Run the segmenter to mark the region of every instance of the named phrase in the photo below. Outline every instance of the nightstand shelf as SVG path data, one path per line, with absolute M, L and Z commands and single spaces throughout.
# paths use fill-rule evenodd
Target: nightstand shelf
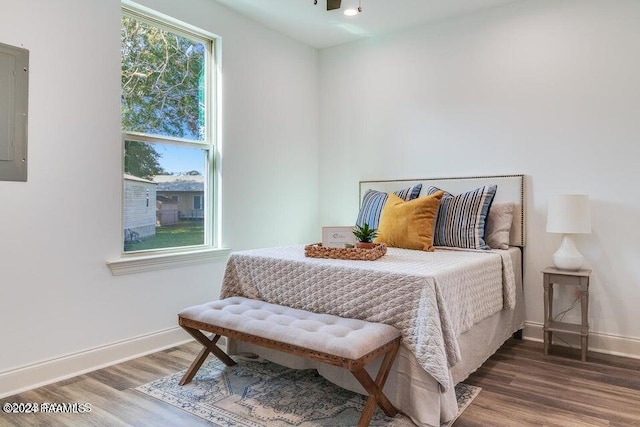
M 583 334 L 582 329 L 583 328 L 581 324 L 574 324 L 563 322 L 559 322 L 551 321 L 546 329 L 547 331 L 556 332 L 562 332 L 570 334 L 579 335 Z
M 544 295 L 544 354 L 548 355 L 554 332 L 577 335 L 581 336 L 581 360 L 585 362 L 588 349 L 588 336 L 589 332 L 588 315 L 589 281 L 591 270 L 587 269 L 583 269 L 575 271 L 563 270 L 552 267 L 547 267 L 542 271 L 543 275 Z M 581 301 L 581 324 L 575 324 L 564 322 L 558 322 L 553 319 L 553 284 L 558 285 L 567 285 L 577 287 L 578 294 Z

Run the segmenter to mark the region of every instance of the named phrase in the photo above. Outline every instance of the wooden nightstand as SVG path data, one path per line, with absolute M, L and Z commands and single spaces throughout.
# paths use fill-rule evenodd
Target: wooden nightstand
M 553 332 L 559 332 L 577 335 L 581 335 L 581 360 L 585 362 L 588 348 L 588 336 L 589 332 L 588 315 L 589 281 L 591 270 L 585 269 L 574 271 L 558 269 L 554 267 L 548 267 L 542 270 L 543 275 L 544 295 L 544 354 L 548 356 L 549 348 L 552 342 Z M 558 322 L 553 320 L 553 284 L 562 285 L 570 285 L 577 286 L 581 303 L 581 324 L 574 324 L 563 322 Z

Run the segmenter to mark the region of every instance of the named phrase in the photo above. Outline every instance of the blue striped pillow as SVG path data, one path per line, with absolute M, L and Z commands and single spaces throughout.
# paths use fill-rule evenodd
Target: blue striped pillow
M 491 249 L 484 240 L 486 220 L 489 210 L 497 189 L 497 185 L 489 185 L 455 196 L 445 192 L 440 202 L 434 235 L 434 245 L 475 249 Z M 441 189 L 434 187 L 429 187 L 428 194 L 433 194 Z
M 381 214 L 388 197 L 388 193 L 374 190 L 368 190 L 365 194 L 363 198 L 359 214 L 355 225 L 362 226 L 366 223 L 371 228 L 377 229 L 379 224 Z M 420 194 L 422 184 L 419 183 L 408 188 L 396 191 L 393 193 L 405 201 L 409 201 L 417 198 Z

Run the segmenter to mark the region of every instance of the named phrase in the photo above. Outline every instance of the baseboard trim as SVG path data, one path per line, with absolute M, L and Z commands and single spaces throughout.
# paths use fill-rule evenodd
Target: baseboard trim
M 193 340 L 178 326 L 167 329 L 135 337 L 95 348 L 1 372 L 0 373 L 0 398 L 5 398 L 19 393 L 123 362 L 189 342 Z M 640 359 L 640 339 L 595 332 L 590 332 L 589 350 L 609 354 Z M 527 321 L 524 328 L 523 339 L 542 342 L 543 338 L 543 323 Z M 563 339 L 576 348 L 580 346 L 579 337 L 563 334 Z M 566 344 L 554 340 L 554 344 L 562 345 Z
M 135 337 L 95 348 L 40 362 L 0 372 L 0 399 L 89 372 L 169 348 L 194 340 L 178 326 L 167 329 Z
M 589 332 L 589 351 L 591 351 L 637 359 L 640 359 L 640 339 L 610 334 L 595 332 Z M 523 336 L 527 340 L 543 342 L 543 323 L 526 321 Z M 580 337 L 573 335 L 558 333 L 565 341 L 575 348 L 580 348 Z M 568 346 L 567 344 L 554 338 L 554 345 Z

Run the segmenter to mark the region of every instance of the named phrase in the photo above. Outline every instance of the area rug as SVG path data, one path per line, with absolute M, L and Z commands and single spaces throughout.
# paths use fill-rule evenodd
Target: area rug
M 200 369 L 192 382 L 184 386 L 178 384 L 185 371 L 179 372 L 138 387 L 136 390 L 191 413 L 211 422 L 215 426 L 278 427 L 299 426 L 303 427 L 322 426 L 356 426 L 366 398 L 361 395 L 341 388 L 323 378 L 314 370 L 294 370 L 267 361 L 239 358 L 237 366 L 227 367 L 217 359 L 210 358 Z M 478 394 L 482 388 L 460 383 L 456 388 L 459 410 L 456 419 Z M 402 427 L 414 426 L 410 419 L 401 415 L 389 419 L 378 407 L 370 425 Z

